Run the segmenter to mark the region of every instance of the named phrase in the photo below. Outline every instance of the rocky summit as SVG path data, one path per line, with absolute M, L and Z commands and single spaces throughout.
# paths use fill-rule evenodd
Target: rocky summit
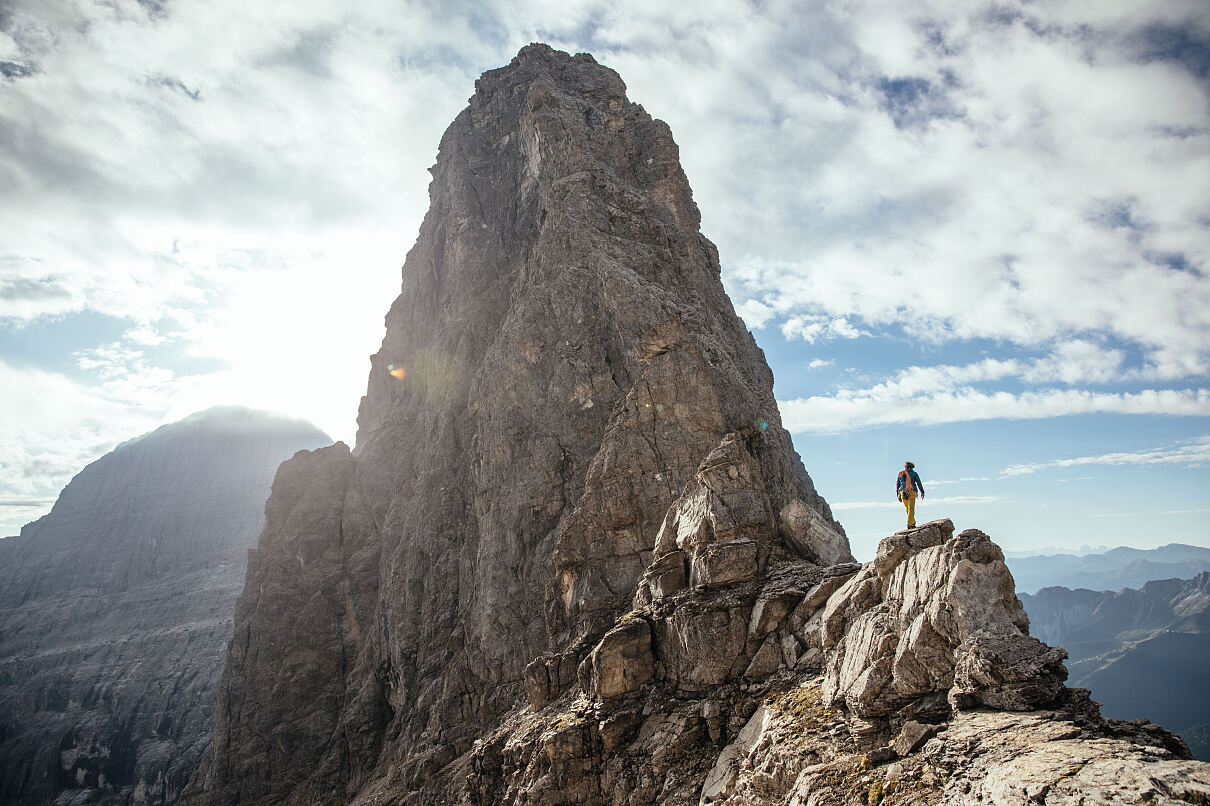
M 330 440 L 311 425 L 242 408 L 214 408 L 121 445 L 81 471 L 63 490 L 50 513 L 25 527 L 20 536 L 0 540 L 0 802 L 3 806 L 173 804 L 208 746 L 224 646 L 232 631 L 231 611 L 241 588 L 248 550 L 260 531 L 265 500 L 277 466 L 296 451 L 321 445 Z
M 887 538 L 873 562 L 860 565 L 781 426 L 768 365 L 722 289 L 718 252 L 706 238 L 670 130 L 627 99 L 621 78 L 592 59 L 531 44 L 505 68 L 487 72 L 441 141 L 425 220 L 407 261 L 360 411 L 356 451 L 341 444 L 292 458 L 278 472 L 260 540 L 250 560 L 217 701 L 213 747 L 179 801 L 184 806 L 266 804 L 475 804 L 1180 803 L 1210 797 L 1210 767 L 1190 760 L 1181 739 L 1153 725 L 1103 721 L 1085 694 L 1065 688 L 1064 652 L 1034 640 L 1000 551 L 985 534 L 937 522 Z

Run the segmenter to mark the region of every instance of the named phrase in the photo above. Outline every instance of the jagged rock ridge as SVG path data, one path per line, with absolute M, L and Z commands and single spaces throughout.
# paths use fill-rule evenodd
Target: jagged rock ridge
M 231 610 L 242 583 L 248 550 L 260 530 L 265 500 L 277 465 L 296 451 L 329 441 L 311 425 L 242 409 L 214 409 L 126 443 L 83 469 L 63 490 L 51 512 L 0 543 L 0 805 L 31 806 L 51 803 L 166 804 L 174 802 L 208 746 L 223 649 L 231 630 Z
M 1110 590 L 1116 591 L 1124 588 L 1140 588 L 1147 582 L 1173 578 L 1190 579 L 1203 572 L 1210 571 L 1210 548 L 1178 544 L 1170 544 L 1153 549 L 1115 548 L 1102 553 L 1078 556 L 1068 555 L 1037 555 L 1010 557 L 1007 561 L 1021 593 L 1033 594 L 1046 587 L 1063 586 L 1071 589 Z
M 668 128 L 626 99 L 619 77 L 590 58 L 531 44 L 506 68 L 488 72 L 442 140 L 425 217 L 362 402 L 356 451 L 340 445 L 294 459 L 281 468 L 242 596 L 217 708 L 213 750 L 182 797 L 181 804 L 343 804 L 780 802 L 798 779 L 762 779 L 757 761 L 775 746 L 758 740 L 768 697 L 827 720 L 820 749 L 795 763 L 839 763 L 895 738 L 907 757 L 950 716 L 981 708 L 1063 707 L 1100 731 L 1094 707 L 1062 686 L 1062 653 L 1031 639 L 999 550 L 984 536 L 942 524 L 891 538 L 878 566 L 859 566 L 780 425 L 768 366 L 722 290 L 717 252 L 705 237 Z M 1187 779 L 1180 741 L 1159 730 L 1160 750 Z
M 466 755 L 477 738 L 525 697 L 525 669 L 539 656 L 555 671 L 542 682 L 551 697 L 573 680 L 575 665 L 629 605 L 673 502 L 725 437 L 743 482 L 724 492 L 705 490 L 687 508 L 704 507 L 695 546 L 754 524 L 742 543 L 748 577 L 780 558 L 851 560 L 843 531 L 812 484 L 779 421 L 768 364 L 722 290 L 717 251 L 698 231 L 699 218 L 668 127 L 626 99 L 622 80 L 592 59 L 532 45 L 506 67 L 483 75 L 469 104 L 443 136 L 430 190 L 431 206 L 403 269 L 403 291 L 387 315 L 387 332 L 361 406 L 356 454 L 337 447 L 295 461 L 284 470 L 247 583 L 219 706 L 214 759 L 194 783 L 207 802 L 265 802 L 279 798 L 343 800 L 390 769 L 414 779 Z M 311 659 L 279 668 L 286 648 L 302 645 Z M 717 573 L 710 559 L 687 548 L 700 573 Z M 293 606 L 302 599 L 317 610 L 304 617 Z M 302 552 L 302 574 L 284 558 Z M 305 704 L 274 699 L 289 689 Z M 279 610 L 296 629 L 270 619 Z

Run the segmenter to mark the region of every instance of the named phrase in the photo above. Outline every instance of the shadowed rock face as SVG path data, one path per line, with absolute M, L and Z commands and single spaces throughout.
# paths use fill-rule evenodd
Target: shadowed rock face
M 1167 781 L 1210 782 L 1177 738 L 1154 726 L 1114 732 L 1088 700 L 1063 688 L 1062 652 L 1033 640 L 1000 551 L 984 534 L 939 522 L 887 538 L 876 561 L 860 567 L 780 426 L 768 367 L 720 286 L 717 251 L 698 231 L 698 217 L 668 129 L 626 100 L 619 76 L 590 59 L 531 44 L 506 68 L 489 72 L 442 140 L 421 235 L 409 256 L 361 408 L 356 451 L 334 446 L 282 465 L 249 572 L 218 697 L 213 751 L 183 793 L 180 804 L 522 804 L 879 803 L 845 774 L 941 748 L 928 774 L 972 783 L 941 727 L 990 707 L 1071 723 L 1065 731 L 1121 740 L 1119 759 L 1138 773 L 1144 741 L 1166 762 Z M 1044 768 L 1039 777 L 1067 775 L 1062 760 Z M 921 784 L 926 792 L 936 801 L 951 790 Z
M 275 467 L 296 451 L 325 443 L 328 438 L 311 426 L 245 410 L 217 408 L 124 444 L 87 467 L 63 490 L 52 512 L 0 543 L 0 803 L 28 806 L 53 802 L 117 804 L 174 802 L 208 745 L 224 644 L 230 636 L 232 607 L 242 585 L 247 549 L 255 542 Z
M 196 779 L 186 802 L 340 801 L 388 769 L 407 787 L 465 754 L 498 718 L 525 699 L 525 669 L 538 656 L 566 657 L 566 671 L 542 682 L 550 695 L 575 678 L 575 666 L 629 606 L 670 510 L 704 460 L 726 439 L 742 454 L 743 483 L 730 492 L 703 492 L 703 545 L 749 530 L 748 576 L 782 559 L 851 559 L 843 532 L 814 488 L 779 421 L 770 370 L 722 289 L 716 248 L 698 232 L 699 218 L 669 128 L 626 99 L 622 79 L 590 58 L 531 45 L 507 67 L 483 75 L 469 104 L 443 136 L 430 190 L 431 206 L 403 269 L 403 291 L 386 317 L 387 332 L 361 405 L 357 449 L 351 457 L 331 451 L 303 457 L 283 469 L 240 608 L 231 658 L 219 700 L 214 759 Z M 290 742 L 277 740 L 281 722 L 249 704 L 273 702 L 275 692 L 292 700 Z M 300 552 L 300 541 L 315 546 L 316 562 L 284 561 Z

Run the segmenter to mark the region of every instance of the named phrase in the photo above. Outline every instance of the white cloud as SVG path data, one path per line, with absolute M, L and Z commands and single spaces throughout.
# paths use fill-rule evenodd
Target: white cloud
M 784 426 L 793 433 L 833 433 L 851 429 L 904 423 L 931 424 L 997 419 L 1033 419 L 1106 412 L 1136 414 L 1201 416 L 1210 415 L 1210 389 L 1146 390 L 1135 393 L 1116 393 L 1053 389 L 1020 393 L 982 391 L 962 388 L 958 391 L 902 397 L 860 391 L 779 401 Z
M 809 369 L 816 369 L 828 366 L 834 365 L 834 359 L 813 359 L 807 365 Z
M 983 482 L 997 480 L 992 477 L 963 477 L 955 480 L 930 480 L 929 486 L 932 487 L 956 484 L 960 483 Z
M 132 0 L 109 3 L 17 3 L 7 25 L 36 72 L 8 83 L 0 97 L 0 123 L 5 129 L 0 187 L 11 202 L 0 206 L 5 278 L 18 285 L 0 297 L 0 316 L 21 320 L 86 308 L 136 321 L 133 337 L 157 338 L 147 327 L 175 309 L 214 304 L 211 271 L 242 257 L 250 272 L 290 265 L 298 273 L 330 272 L 329 264 L 311 260 L 317 243 L 359 242 L 373 245 L 371 262 L 346 263 L 339 280 L 363 282 L 373 273 L 395 274 L 426 203 L 423 189 L 441 131 L 462 105 L 475 68 L 465 64 L 419 65 L 414 58 L 459 41 L 474 59 L 475 38 L 427 6 L 361 2 L 334 7 L 302 3 L 267 10 L 225 0 L 169 5 L 162 14 Z M 379 317 L 391 300 L 370 299 Z
M 978 6 L 924 3 L 905 11 L 900 4 L 868 2 L 847 6 L 842 48 L 861 53 L 860 60 L 825 62 L 845 86 L 844 104 L 830 110 L 836 86 L 807 77 L 773 103 L 810 112 L 780 130 L 772 148 L 738 149 L 747 176 L 768 176 L 775 161 L 792 182 L 746 194 L 733 187 L 722 208 L 705 208 L 707 231 L 718 231 L 737 300 L 756 295 L 780 316 L 790 338 L 805 324 L 845 317 L 856 328 L 904 327 L 918 339 L 984 338 L 1036 348 L 1102 333 L 1142 349 L 1154 376 L 1175 379 L 1207 373 L 1210 338 L 1210 243 L 1205 234 L 1210 204 L 1189 177 L 1210 174 L 1210 124 L 1204 84 L 1170 60 L 1137 61 L 1126 41 L 1157 22 L 1210 31 L 1209 7 L 1193 3 L 1124 4 L 1109 16 L 1080 3 L 1005 4 L 995 16 Z M 913 102 L 937 115 L 897 128 L 881 83 L 890 80 L 921 88 Z M 695 148 L 725 149 L 690 126 L 683 148 L 691 165 Z M 762 221 L 758 231 L 742 230 L 752 220 Z
M 9 504 L 0 515 L 0 535 L 14 533 L 22 524 L 48 510 L 59 489 L 88 463 L 124 440 L 145 432 L 164 421 L 156 400 L 144 400 L 144 407 L 130 407 L 127 380 L 109 380 L 94 388 L 60 374 L 28 368 L 17 368 L 0 360 L 0 388 L 7 390 L 0 397 L 0 476 L 3 481 L 3 496 L 11 502 L 25 501 L 25 505 Z
M 862 389 L 843 389 L 827 394 L 778 402 L 790 430 L 830 432 L 895 423 L 937 423 L 992 419 L 1033 419 L 1083 413 L 1108 412 L 1147 414 L 1210 414 L 1210 392 L 1205 389 L 1148 389 L 1123 394 L 1082 389 L 1038 388 L 1019 393 L 980 387 L 1015 380 L 1030 386 L 1057 382 L 1072 386 L 1100 385 L 1121 381 L 1157 380 L 1151 368 L 1124 368 L 1124 353 L 1087 340 L 1078 339 L 1057 344 L 1051 354 L 1038 358 L 989 358 L 963 365 L 910 366 L 899 371 L 885 381 Z
M 780 329 L 787 340 L 801 339 L 813 345 L 817 340 L 836 338 L 855 339 L 870 333 L 856 329 L 845 317 L 816 317 L 794 316 L 784 322 Z
M 736 312 L 750 329 L 758 330 L 763 328 L 774 315 L 773 308 L 755 299 L 748 299 L 735 306 Z
M 1045 469 L 1094 465 L 1109 466 L 1140 466 L 1173 465 L 1196 467 L 1210 465 L 1210 436 L 1204 436 L 1178 445 L 1141 451 L 1114 452 L 1097 455 L 1062 459 L 1039 463 L 1010 465 L 1001 472 L 1002 477 L 1032 474 Z
M 1050 356 L 1035 361 L 1023 370 L 1022 377 L 1029 383 L 1042 383 L 1058 381 L 1071 385 L 1085 383 L 1105 383 L 1122 379 L 1121 369 L 1125 358 L 1123 351 L 1116 349 L 1109 349 L 1092 341 L 1077 339 L 1058 344 Z M 1132 373 L 1136 376 L 1142 373 Z

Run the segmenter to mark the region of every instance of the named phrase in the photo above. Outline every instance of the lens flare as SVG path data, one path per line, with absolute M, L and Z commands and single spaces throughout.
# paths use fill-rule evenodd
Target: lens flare
M 393 377 L 401 380 L 405 378 L 406 374 L 406 370 L 404 367 L 393 364 L 389 364 L 387 367 L 388 373 Z

